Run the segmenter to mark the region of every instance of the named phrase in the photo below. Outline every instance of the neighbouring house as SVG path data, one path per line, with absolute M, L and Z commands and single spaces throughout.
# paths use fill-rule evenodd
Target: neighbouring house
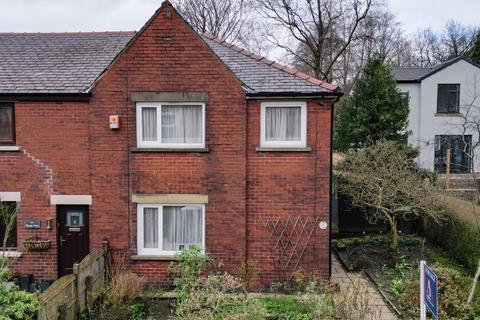
M 463 150 L 471 150 L 472 142 L 478 141 L 478 137 L 471 128 L 467 129 L 464 135 L 462 115 L 465 115 L 469 106 L 474 105 L 475 112 L 470 112 L 470 117 L 478 119 L 480 108 L 479 100 L 480 88 L 480 66 L 464 57 L 459 57 L 430 68 L 396 68 L 392 70 L 400 90 L 409 102 L 410 111 L 408 128 L 411 132 L 408 143 L 419 149 L 418 164 L 423 168 L 443 174 L 447 169 L 447 150 L 450 149 L 451 158 L 450 163 L 450 173 L 455 174 L 462 174 L 471 172 L 472 165 L 470 159 Z M 479 168 L 480 157 L 474 162 L 475 168 Z
M 15 273 L 31 274 L 38 280 L 54 279 L 72 272 L 72 266 L 107 239 L 116 263 L 124 263 L 127 269 L 142 275 L 150 282 L 168 285 L 169 280 L 167 268 L 176 253 L 192 244 L 199 244 L 230 272 L 249 260 L 258 263 L 262 284 L 291 279 L 296 270 L 303 269 L 324 277 L 329 275 L 331 147 L 332 108 L 341 94 L 336 86 L 329 84 L 210 36 L 196 34 L 167 0 L 139 32 L 37 33 L 0 33 L 0 201 L 20 203 L 20 210 L 13 238 L 5 249 L 7 255 L 15 257 Z M 26 250 L 24 243 L 29 239 L 50 241 L 51 248 L 41 251 Z

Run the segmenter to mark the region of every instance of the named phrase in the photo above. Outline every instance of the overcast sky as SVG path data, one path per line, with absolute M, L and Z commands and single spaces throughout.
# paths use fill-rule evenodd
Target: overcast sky
M 402 24 L 403 28 L 408 32 L 412 32 L 429 27 L 436 31 L 440 30 L 445 23 L 450 19 L 456 20 L 464 24 L 480 25 L 480 0 L 392 0 L 386 0 L 390 9 L 397 17 Z
M 94 31 L 117 30 L 138 30 L 161 4 L 162 0 L 0 0 L 0 31 L 7 32 L 34 32 L 57 31 Z M 386 0 L 391 10 L 398 18 L 407 32 L 414 32 L 419 29 L 430 27 L 437 31 L 450 17 L 467 24 L 480 24 L 480 0 L 413 0 Z

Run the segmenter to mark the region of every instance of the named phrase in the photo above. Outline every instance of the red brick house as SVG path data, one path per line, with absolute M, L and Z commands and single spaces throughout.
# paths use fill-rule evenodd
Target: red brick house
M 247 261 L 255 261 L 261 269 L 262 283 L 288 279 L 295 270 L 302 269 L 327 277 L 329 273 L 330 151 L 332 109 L 340 94 L 336 87 L 212 37 L 197 34 L 166 1 L 139 32 L 0 34 L 0 200 L 4 202 L 20 202 L 20 210 L 14 234 L 6 249 L 7 255 L 15 257 L 15 268 L 18 273 L 33 274 L 36 279 L 53 279 L 70 272 L 74 263 L 107 240 L 117 260 L 124 259 L 129 269 L 143 275 L 151 282 L 167 283 L 167 266 L 177 252 L 193 243 L 199 244 L 230 271 Z M 44 251 L 27 251 L 22 243 L 29 238 L 51 240 L 51 248 Z

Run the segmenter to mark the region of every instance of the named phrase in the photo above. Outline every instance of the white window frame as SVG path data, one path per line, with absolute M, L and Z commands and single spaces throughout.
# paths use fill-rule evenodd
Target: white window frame
M 163 250 L 163 207 L 178 206 L 194 206 L 202 208 L 203 220 L 203 231 L 202 242 L 201 246 L 203 251 L 205 250 L 205 236 L 206 232 L 205 227 L 206 216 L 205 211 L 205 204 L 137 204 L 137 255 L 156 256 L 166 256 L 171 257 L 181 252 L 178 251 Z M 158 233 L 159 237 L 158 241 L 159 247 L 157 248 L 144 248 L 144 208 L 154 208 L 158 209 Z
M 286 101 L 276 102 L 270 101 L 272 102 L 262 102 L 261 105 L 260 128 L 260 147 L 279 148 L 291 147 L 294 148 L 302 148 L 306 147 L 307 119 L 307 103 L 304 101 Z M 301 137 L 300 141 L 266 141 L 266 125 L 265 120 L 266 108 L 270 107 L 301 107 Z
M 136 105 L 136 121 L 137 143 L 137 148 L 159 148 L 174 149 L 197 148 L 205 148 L 205 103 L 201 102 L 177 102 L 173 103 L 167 102 L 138 102 Z M 200 105 L 202 108 L 202 132 L 201 143 L 162 143 L 161 111 L 162 105 Z M 142 118 L 142 108 L 157 108 L 157 141 L 143 141 L 142 132 L 143 125 Z

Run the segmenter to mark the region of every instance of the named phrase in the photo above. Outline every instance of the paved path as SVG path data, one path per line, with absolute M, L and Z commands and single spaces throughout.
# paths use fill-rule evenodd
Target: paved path
M 346 272 L 342 265 L 340 263 L 335 255 L 332 255 L 332 280 L 338 283 L 341 291 L 345 291 L 353 289 L 369 295 L 368 300 L 375 310 L 373 310 L 374 315 L 365 318 L 379 320 L 396 320 L 397 318 L 386 304 L 381 295 L 370 281 L 362 272 Z

